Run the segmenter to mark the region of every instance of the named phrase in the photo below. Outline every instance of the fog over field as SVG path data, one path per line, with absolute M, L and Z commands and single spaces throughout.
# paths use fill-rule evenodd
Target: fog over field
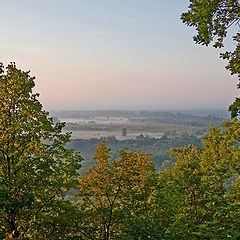
M 175 112 L 151 111 L 128 111 L 110 110 L 82 111 L 78 110 L 74 111 L 65 110 L 65 111 L 54 112 L 50 113 L 59 121 L 66 122 L 65 132 L 70 131 L 72 132 L 71 139 L 86 139 L 106 137 L 115 137 L 119 140 L 135 139 L 136 137 L 141 136 L 161 139 L 165 133 L 174 132 L 179 136 L 186 133 L 199 136 L 206 132 L 206 128 L 212 125 L 219 125 L 223 119 L 227 119 L 228 114 L 224 111 L 216 110 L 209 112 L 209 111 Z M 123 129 L 126 129 L 126 134 L 122 133 Z

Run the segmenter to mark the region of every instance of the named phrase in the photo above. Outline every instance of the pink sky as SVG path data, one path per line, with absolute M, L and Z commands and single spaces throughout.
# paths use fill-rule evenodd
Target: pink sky
M 71 109 L 190 109 L 216 108 L 226 109 L 237 95 L 236 85 L 238 79 L 232 76 L 225 70 L 223 61 L 219 59 L 219 52 L 211 47 L 196 46 L 192 40 L 194 31 L 182 24 L 179 18 L 182 12 L 186 10 L 188 4 L 188 0 L 170 1 L 157 0 L 145 1 L 121 1 L 114 4 L 109 0 L 104 0 L 100 2 L 96 0 L 89 1 L 83 0 L 58 1 L 54 0 L 50 2 L 45 0 L 41 4 L 36 1 L 24 0 L 4 1 L 1 7 L 2 13 L 0 17 L 0 46 L 1 60 L 5 65 L 11 61 L 15 61 L 20 68 L 31 71 L 36 77 L 36 91 L 40 92 L 42 102 L 48 110 Z

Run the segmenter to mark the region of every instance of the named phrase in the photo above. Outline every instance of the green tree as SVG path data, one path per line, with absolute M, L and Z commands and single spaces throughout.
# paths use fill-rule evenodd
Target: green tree
M 59 239 L 54 234 L 60 234 L 54 231 L 61 222 L 52 221 L 58 219 L 65 209 L 69 209 L 72 204 L 63 201 L 64 193 L 77 184 L 76 176 L 78 176 L 77 171 L 80 167 L 81 157 L 72 150 L 63 148 L 69 140 L 70 134 L 62 134 L 61 131 L 64 124 L 60 123 L 53 124 L 52 119 L 48 118 L 48 113 L 42 109 L 42 106 L 38 100 L 39 95 L 31 92 L 35 85 L 34 81 L 34 77 L 30 77 L 29 72 L 25 72 L 18 69 L 14 63 L 10 63 L 6 69 L 6 73 L 4 73 L 4 67 L 0 64 L 0 239 Z M 63 231 L 61 239 L 71 239 L 63 236 Z M 52 223 L 47 225 L 47 221 Z
M 236 239 L 240 234 L 240 183 L 240 150 L 239 145 L 240 137 L 240 121 L 235 119 L 228 122 L 223 123 L 223 130 L 213 127 L 208 135 L 203 138 L 203 148 L 201 149 L 193 145 L 181 148 L 172 149 L 172 157 L 178 160 L 172 169 L 167 169 L 159 173 L 159 182 L 157 190 L 153 194 L 159 219 L 159 227 L 163 232 L 164 239 Z
M 123 150 L 119 152 L 120 160 L 116 161 L 111 159 L 112 155 L 110 149 L 106 147 L 105 143 L 101 143 L 98 147 L 94 158 L 97 166 L 92 168 L 87 171 L 85 176 L 79 178 L 80 188 L 77 195 L 80 199 L 79 204 L 82 214 L 82 225 L 79 229 L 83 233 L 84 239 L 99 239 L 103 240 L 114 239 L 148 239 L 144 234 L 150 235 L 150 231 L 147 231 L 151 219 L 147 217 L 151 210 L 151 206 L 147 200 L 153 190 L 155 175 L 154 167 L 148 154 L 139 153 L 132 151 Z
M 127 136 L 127 132 L 126 128 L 123 128 L 122 131 L 122 136 Z
M 240 11 L 240 4 L 238 0 L 190 0 L 189 11 L 185 13 L 183 13 L 181 18 L 186 25 L 195 27 L 197 31 L 197 35 L 193 37 L 194 41 L 198 44 L 202 44 L 208 46 L 212 42 L 214 42 L 214 48 L 220 48 L 224 46 L 224 40 L 228 33 L 229 28 L 232 27 L 235 32 L 233 35 L 233 41 L 235 44 L 235 49 L 232 51 L 228 51 L 220 55 L 222 59 L 227 59 L 229 62 L 226 68 L 233 74 L 237 74 L 240 81 L 240 35 L 239 31 Z M 235 117 L 239 114 L 240 108 L 240 98 L 236 98 L 235 102 L 230 106 L 229 110 L 233 116 L 231 117 Z M 240 82 L 237 87 L 240 88 Z

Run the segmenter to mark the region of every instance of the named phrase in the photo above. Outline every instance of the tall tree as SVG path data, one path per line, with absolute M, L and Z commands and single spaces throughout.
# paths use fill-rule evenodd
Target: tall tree
M 103 240 L 116 239 L 148 239 L 144 234 L 144 229 L 147 230 L 150 220 L 147 216 L 151 211 L 151 206 L 148 202 L 148 198 L 153 190 L 153 185 L 155 177 L 154 167 L 148 154 L 139 153 L 132 151 L 123 150 L 119 152 L 120 160 L 116 161 L 111 159 L 112 155 L 110 149 L 106 147 L 105 143 L 101 143 L 96 151 L 95 160 L 97 166 L 88 170 L 85 176 L 79 177 L 80 187 L 77 196 L 80 198 L 79 203 L 83 218 L 82 225 L 79 229 L 85 237 L 84 239 L 99 239 Z M 151 235 L 149 230 L 147 236 Z M 142 223 L 137 227 L 137 223 Z
M 44 228 L 44 235 L 41 235 L 43 226 L 46 226 L 46 219 L 55 218 L 61 214 L 61 208 L 64 204 L 62 197 L 67 190 L 75 186 L 76 182 L 77 171 L 80 167 L 81 157 L 72 150 L 63 148 L 69 140 L 70 134 L 62 134 L 61 131 L 64 124 L 58 123 L 54 125 L 52 120 L 48 117 L 48 113 L 42 109 L 42 106 L 38 100 L 38 94 L 34 94 L 32 90 L 35 85 L 34 78 L 29 75 L 29 73 L 19 70 L 13 62 L 7 66 L 5 74 L 3 65 L 0 65 L 0 239 L 57 239 L 51 231 L 57 223 L 52 221 L 51 228 Z
M 213 41 L 215 48 L 222 48 L 224 45 L 224 40 L 228 33 L 229 28 L 232 27 L 233 37 L 232 37 L 235 44 L 235 49 L 232 51 L 228 51 L 220 55 L 222 59 L 227 59 L 229 62 L 226 68 L 233 74 L 237 74 L 240 82 L 240 36 L 239 30 L 240 12 L 240 4 L 238 0 L 190 0 L 189 11 L 182 14 L 182 20 L 186 25 L 195 27 L 197 31 L 197 35 L 193 37 L 194 41 L 198 44 L 202 44 L 207 46 Z M 240 98 L 236 98 L 235 102 L 230 106 L 229 110 L 233 116 L 231 117 L 236 117 L 240 111 Z M 240 83 L 239 83 L 237 88 L 240 88 Z
M 237 239 L 240 237 L 240 193 L 240 150 L 239 145 L 240 137 L 240 121 L 235 119 L 228 122 L 224 122 L 221 130 L 215 127 L 211 128 L 210 134 L 206 135 L 203 139 L 203 148 L 201 149 L 191 145 L 182 148 L 172 149 L 172 157 L 178 160 L 172 169 L 167 169 L 159 173 L 159 181 L 158 188 L 154 193 L 155 204 L 159 207 L 155 209 L 157 210 L 159 219 L 159 227 L 162 228 L 164 239 Z

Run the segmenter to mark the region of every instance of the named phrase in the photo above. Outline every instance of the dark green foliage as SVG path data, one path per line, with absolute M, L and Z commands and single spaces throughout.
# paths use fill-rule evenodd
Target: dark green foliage
M 195 27 L 197 31 L 197 35 L 193 37 L 194 41 L 198 44 L 202 44 L 208 46 L 212 42 L 214 42 L 214 48 L 220 48 L 224 46 L 224 40 L 227 36 L 230 27 L 232 27 L 234 32 L 233 36 L 233 40 L 235 47 L 234 51 L 228 51 L 220 55 L 222 59 L 227 59 L 229 62 L 226 68 L 233 74 L 237 74 L 240 81 L 240 35 L 239 31 L 240 11 L 240 4 L 238 0 L 190 0 L 189 11 L 182 14 L 182 20 L 186 25 Z M 229 109 L 232 115 L 232 117 L 236 117 L 239 113 L 240 103 L 238 99 L 233 103 Z
M 122 136 L 127 136 L 127 132 L 126 128 L 123 128 L 122 131 Z
M 146 137 L 141 136 L 136 138 L 136 140 L 132 139 L 126 140 L 118 140 L 114 137 L 109 137 L 105 138 L 84 140 L 85 139 L 72 139 L 67 146 L 81 152 L 81 154 L 85 160 L 82 163 L 82 169 L 85 170 L 90 167 L 94 166 L 94 162 L 92 161 L 94 153 L 96 148 L 99 143 L 105 141 L 112 150 L 114 154 L 114 157 L 117 157 L 117 152 L 123 148 L 133 149 L 147 153 L 149 153 L 152 155 L 152 159 L 155 164 L 157 171 L 161 169 L 161 166 L 164 161 L 170 159 L 169 155 L 170 151 L 169 152 L 170 147 L 179 147 L 186 146 L 190 144 L 194 144 L 201 148 L 201 139 L 194 136 L 189 136 L 188 134 L 184 134 L 186 135 L 171 137 L 172 138 L 164 137 L 161 139 Z

